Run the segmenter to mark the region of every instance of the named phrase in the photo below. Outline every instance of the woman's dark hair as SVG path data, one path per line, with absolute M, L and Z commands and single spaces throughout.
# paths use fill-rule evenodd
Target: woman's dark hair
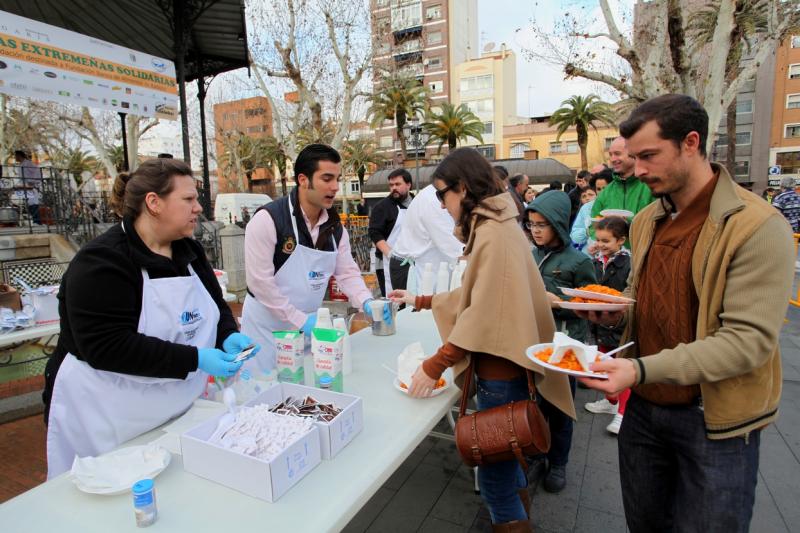
M 311 144 L 304 147 L 298 155 L 294 165 L 295 181 L 302 174 L 308 177 L 310 185 L 314 173 L 319 169 L 319 161 L 328 161 L 334 163 L 341 163 L 341 157 L 337 150 L 325 144 Z
M 629 227 L 627 222 L 623 217 L 615 216 L 611 216 L 603 218 L 596 223 L 595 230 L 606 230 L 610 232 L 618 239 L 623 238 L 627 239 Z
M 192 169 L 183 160 L 160 158 L 153 158 L 142 162 L 133 173 L 119 173 L 115 180 L 110 201 L 112 210 L 119 216 L 137 218 L 141 213 L 146 195 L 152 192 L 163 198 L 173 190 L 174 185 L 173 176 L 192 176 Z
M 690 96 L 679 94 L 667 94 L 649 99 L 634 109 L 628 119 L 621 123 L 619 129 L 622 137 L 629 139 L 648 122 L 655 120 L 660 130 L 659 135 L 662 139 L 671 140 L 680 150 L 681 144 L 688 134 L 693 131 L 697 132 L 699 136 L 699 151 L 702 156 L 706 156 L 706 140 L 708 136 L 709 118 L 707 112 L 699 102 Z
M 498 178 L 494 170 L 487 160 L 475 149 L 463 147 L 450 152 L 434 171 L 432 175 L 432 181 L 440 180 L 455 191 L 465 190 L 466 194 L 461 203 L 462 212 L 460 219 L 455 223 L 460 227 L 465 242 L 469 241 L 470 225 L 473 210 L 479 206 L 496 211 L 484 204 L 483 200 L 505 192 L 505 188 L 503 184 Z

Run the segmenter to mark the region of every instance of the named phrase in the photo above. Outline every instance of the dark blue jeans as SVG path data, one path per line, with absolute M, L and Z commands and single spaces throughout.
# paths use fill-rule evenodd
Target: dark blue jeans
M 699 406 L 683 407 L 663 407 L 650 403 L 633 393 L 628 403 L 618 440 L 621 485 L 627 525 L 631 533 L 650 532 L 747 532 L 752 515 L 758 471 L 760 431 L 753 431 L 746 438 L 738 437 L 721 440 L 711 440 L 706 437 L 703 413 Z
M 547 420 L 551 435 L 551 446 L 547 456 L 550 465 L 565 466 L 568 462 L 572 439 L 573 431 L 573 420 L 567 415 L 551 404 L 540 395 L 537 394 L 537 399 L 542 413 Z M 573 398 L 574 399 L 576 391 L 576 381 L 574 377 L 569 377 L 569 381 Z
M 517 490 L 527 488 L 527 479 L 517 460 L 512 460 L 479 466 L 478 479 L 481 495 L 490 513 L 492 522 L 496 524 L 520 520 L 527 521 L 526 512 L 521 502 Z M 509 381 L 477 379 L 477 404 L 478 410 L 482 410 L 529 398 L 527 378 Z

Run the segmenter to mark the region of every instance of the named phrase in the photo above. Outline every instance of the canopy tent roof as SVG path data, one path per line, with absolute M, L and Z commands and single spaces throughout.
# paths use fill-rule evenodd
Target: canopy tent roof
M 243 0 L 116 0 L 110 1 L 88 0 L 3 0 L 0 9 L 24 17 L 63 28 L 172 61 L 177 62 L 174 42 L 176 37 L 174 9 L 188 11 L 190 18 L 192 9 L 202 10 L 191 26 L 191 37 L 185 56 L 185 80 L 190 81 L 202 76 L 209 76 L 248 66 L 248 58 Z
M 529 176 L 529 184 L 548 184 L 555 179 L 562 182 L 571 181 L 575 174 L 569 167 L 551 158 L 534 160 L 512 159 L 491 161 L 492 166 L 503 165 L 508 171 L 510 176 L 517 174 L 524 174 Z M 395 169 L 383 169 L 372 174 L 365 183 L 363 193 L 388 193 L 388 175 Z M 419 167 L 419 188 L 421 189 L 431 183 L 431 176 L 437 165 L 425 165 Z M 413 167 L 408 169 L 412 176 L 412 180 L 416 180 L 416 171 Z

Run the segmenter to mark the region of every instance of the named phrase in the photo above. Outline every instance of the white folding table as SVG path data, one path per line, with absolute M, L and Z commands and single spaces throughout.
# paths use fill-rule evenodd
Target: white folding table
M 352 335 L 353 373 L 344 377 L 345 392 L 362 396 L 364 404 L 364 429 L 334 460 L 324 461 L 275 503 L 268 503 L 185 472 L 179 455 L 174 455 L 171 464 L 155 480 L 159 518 L 149 531 L 202 533 L 263 531 L 306 532 L 339 531 L 347 524 L 448 411 L 459 396 L 458 389 L 453 385 L 436 397 L 420 400 L 411 398 L 392 387 L 393 376 L 382 365 L 396 366 L 396 357 L 405 346 L 415 341 L 421 341 L 427 355 L 434 353 L 441 343 L 430 311 L 415 313 L 405 310 L 398 314 L 397 335 L 383 337 L 373 336 L 369 328 Z M 4 531 L 25 532 L 51 532 L 55 527 L 60 533 L 77 532 L 140 531 L 135 525 L 131 495 L 108 496 L 90 495 L 79 491 L 65 474 L 0 505 L 0 526 Z M 163 431 L 157 429 L 126 444 L 143 444 L 163 436 Z

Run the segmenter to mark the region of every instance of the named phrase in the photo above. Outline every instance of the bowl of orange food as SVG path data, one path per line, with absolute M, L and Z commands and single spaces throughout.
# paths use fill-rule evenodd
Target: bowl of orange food
M 563 294 L 572 297 L 570 302 L 577 303 L 601 303 L 632 304 L 636 301 L 623 296 L 621 292 L 609 287 L 597 284 L 592 284 L 577 288 L 573 288 L 559 287 Z
M 440 377 L 436 383 L 432 392 L 431 391 L 431 396 L 435 396 L 441 393 L 448 388 L 449 384 L 447 380 L 444 377 Z M 395 388 L 408 395 L 408 386 L 398 378 L 395 378 L 394 383 Z
M 544 368 L 569 375 L 580 377 L 588 377 L 602 379 L 606 379 L 609 377 L 604 373 L 594 372 L 588 369 L 588 365 L 583 364 L 573 349 L 569 348 L 563 353 L 560 361 L 551 363 L 552 358 L 555 348 L 553 343 L 541 343 L 529 347 L 526 351 L 526 356 L 533 362 Z M 602 354 L 597 352 L 594 362 L 601 360 Z

